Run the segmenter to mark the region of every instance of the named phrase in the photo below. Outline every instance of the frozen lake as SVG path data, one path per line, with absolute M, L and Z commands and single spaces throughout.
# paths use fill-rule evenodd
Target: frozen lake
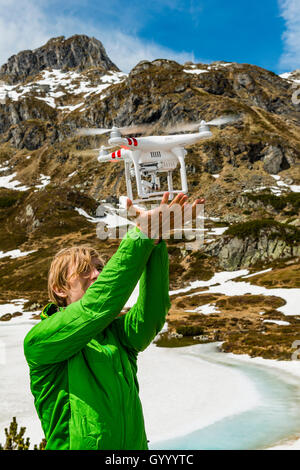
M 299 377 L 276 367 L 276 361 L 264 361 L 260 365 L 253 360 L 244 361 L 232 354 L 225 354 L 219 351 L 215 343 L 178 348 L 171 355 L 175 366 L 177 354 L 182 362 L 186 361 L 186 368 L 181 376 L 182 368 L 177 369 L 172 378 L 172 368 L 167 368 L 168 382 L 168 393 L 177 395 L 176 403 L 170 403 L 177 422 L 170 422 L 169 429 L 159 437 L 156 431 L 168 422 L 156 410 L 161 404 L 162 397 L 166 398 L 163 391 L 158 406 L 149 395 L 149 389 L 145 389 L 143 404 L 150 427 L 150 449 L 180 450 L 257 449 L 270 448 L 289 437 L 300 436 L 300 396 Z M 157 413 L 155 429 L 151 429 L 151 421 Z M 190 374 L 190 383 L 186 383 L 186 377 Z M 165 415 L 171 413 L 170 406 Z M 168 438 L 168 433 L 176 435 Z M 267 366 L 268 362 L 274 367 Z M 283 367 L 283 361 L 279 361 Z M 168 406 L 166 400 L 164 406 Z M 197 367 L 196 377 L 194 374 Z

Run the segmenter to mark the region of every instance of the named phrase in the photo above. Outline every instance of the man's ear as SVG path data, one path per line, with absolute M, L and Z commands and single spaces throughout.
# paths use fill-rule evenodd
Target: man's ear
M 64 291 L 60 289 L 59 289 L 55 286 L 53 286 L 53 290 L 57 296 L 64 298 L 66 298 L 68 294 Z

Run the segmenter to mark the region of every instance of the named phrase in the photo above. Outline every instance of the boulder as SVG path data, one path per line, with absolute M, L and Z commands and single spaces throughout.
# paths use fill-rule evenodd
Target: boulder
M 220 267 L 229 271 L 252 266 L 259 262 L 270 262 L 279 259 L 297 257 L 300 255 L 300 245 L 290 241 L 293 236 L 299 238 L 299 230 L 295 226 L 289 228 L 283 224 L 275 223 L 275 221 L 273 226 L 269 221 L 265 227 L 258 226 L 248 235 L 242 234 L 238 236 L 230 236 L 225 233 L 223 237 L 205 246 L 205 253 L 218 258 Z M 240 224 L 240 227 L 246 226 L 247 224 Z
M 272 146 L 268 146 L 264 154 L 263 163 L 264 161 L 264 169 L 270 174 L 277 174 L 280 170 L 283 158 L 283 156 L 282 152 L 278 147 Z

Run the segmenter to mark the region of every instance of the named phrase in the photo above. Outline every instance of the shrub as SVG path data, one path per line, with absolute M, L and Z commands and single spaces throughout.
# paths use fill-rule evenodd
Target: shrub
M 23 427 L 22 426 L 18 432 L 18 426 L 16 421 L 16 417 L 13 417 L 12 421 L 10 424 L 9 429 L 5 428 L 6 441 L 3 448 L 0 443 L 0 450 L 28 450 L 30 445 L 30 439 L 27 437 L 25 441 L 24 435 L 27 428 Z
M 259 194 L 248 194 L 246 195 L 248 199 L 254 202 L 259 201 L 263 203 L 266 206 L 270 205 L 276 210 L 280 211 L 284 209 L 287 205 L 291 205 L 293 209 L 297 213 L 300 208 L 300 193 L 290 193 L 286 195 L 277 196 L 271 193 L 261 193 Z
M 273 239 L 278 238 L 282 239 L 289 245 L 294 245 L 300 243 L 300 231 L 297 227 L 293 227 L 285 224 L 282 224 L 272 219 L 255 219 L 247 222 L 234 224 L 226 230 L 225 235 L 236 237 L 243 239 L 247 237 L 252 237 L 257 240 L 260 237 L 261 231 L 267 231 L 269 238 Z
M 24 435 L 25 435 L 26 427 L 21 427 L 18 432 L 18 425 L 15 417 L 13 417 L 11 422 L 9 428 L 5 428 L 6 441 L 3 447 L 0 442 L 0 450 L 29 450 L 30 444 L 30 437 L 25 438 Z M 39 445 L 40 446 L 35 445 L 33 450 L 44 450 L 46 445 L 46 441 L 44 438 Z
M 181 325 L 183 326 L 179 326 L 175 329 L 178 334 L 182 334 L 184 336 L 190 336 L 199 335 L 203 334 L 203 328 L 199 326 L 195 325 Z
M 18 191 L 4 189 L 0 189 L 0 209 L 7 208 L 14 206 L 17 202 L 21 200 L 24 196 L 22 192 Z

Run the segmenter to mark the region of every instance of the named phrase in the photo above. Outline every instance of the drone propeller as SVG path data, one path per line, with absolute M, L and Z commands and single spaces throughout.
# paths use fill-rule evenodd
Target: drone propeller
M 106 146 L 101 145 L 103 146 L 100 147 L 100 150 L 104 150 L 111 149 L 117 146 L 114 145 Z
M 135 134 L 142 133 L 149 129 L 150 125 L 131 125 L 133 126 L 119 127 L 114 127 L 110 129 L 104 128 L 97 128 L 91 129 L 85 128 L 81 128 L 77 130 L 77 135 L 101 135 L 107 133 L 109 133 L 115 131 L 119 132 L 124 135 Z
M 195 123 L 179 124 L 172 127 L 167 128 L 168 132 L 188 131 L 192 131 L 198 128 L 202 125 L 214 126 L 218 126 L 228 124 L 235 122 L 239 119 L 240 115 L 232 115 L 228 116 L 222 116 L 218 118 L 216 118 L 208 122 L 204 121 L 199 122 Z
M 89 149 L 75 151 L 75 155 L 83 155 L 92 154 L 99 155 L 99 151 L 100 153 L 101 154 L 106 154 L 105 150 L 111 149 L 117 147 L 114 145 L 108 146 L 104 146 L 102 145 L 101 147 Z
M 209 125 L 216 126 L 229 124 L 237 121 L 240 117 L 239 115 L 228 115 L 226 116 L 222 116 L 218 118 L 213 119 L 213 120 L 208 122 L 207 125 Z

